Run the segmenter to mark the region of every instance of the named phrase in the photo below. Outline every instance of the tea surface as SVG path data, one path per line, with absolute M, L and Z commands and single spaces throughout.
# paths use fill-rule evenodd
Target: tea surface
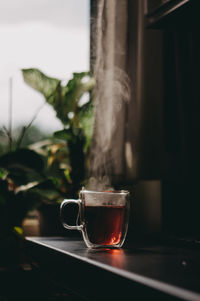
M 124 219 L 125 207 L 123 206 L 113 206 L 108 205 L 104 206 L 85 206 L 85 221 L 87 234 L 89 239 L 91 243 L 101 245 L 117 245 L 120 241 L 122 235 Z

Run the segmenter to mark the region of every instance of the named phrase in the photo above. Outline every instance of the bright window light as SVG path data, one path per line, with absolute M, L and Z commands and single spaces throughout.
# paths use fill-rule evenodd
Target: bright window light
M 12 109 L 13 127 L 20 125 L 27 125 L 30 121 L 39 107 L 44 101 L 44 97 L 24 83 L 20 69 L 26 68 L 37 68 L 49 76 L 56 77 L 65 81 L 71 78 L 73 72 L 81 72 L 89 70 L 89 0 L 14 0 L 0 0 L 0 39 L 1 43 L 0 56 L 0 127 L 4 126 L 8 127 L 8 106 L 9 98 L 12 97 L 13 108 Z M 46 103 L 39 113 L 33 124 L 48 132 L 61 129 L 62 125 L 56 117 L 54 110 Z

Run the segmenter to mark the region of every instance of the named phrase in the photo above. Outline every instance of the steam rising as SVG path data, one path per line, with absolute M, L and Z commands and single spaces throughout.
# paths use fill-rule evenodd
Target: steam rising
M 125 139 L 124 133 L 125 117 L 125 107 L 130 98 L 130 82 L 127 73 L 125 72 L 126 62 L 126 25 L 127 21 L 126 14 L 126 0 L 122 0 L 118 2 L 114 0 L 104 1 L 106 0 L 99 0 L 98 4 L 97 19 L 95 23 L 96 27 L 93 33 L 95 37 L 95 48 L 92 49 L 95 53 L 94 74 L 96 80 L 95 101 L 95 118 L 93 144 L 92 146 L 90 171 L 92 176 L 89 183 L 89 189 L 93 189 L 104 190 L 111 186 L 111 175 L 118 175 L 123 174 L 123 161 L 124 152 L 123 147 Z

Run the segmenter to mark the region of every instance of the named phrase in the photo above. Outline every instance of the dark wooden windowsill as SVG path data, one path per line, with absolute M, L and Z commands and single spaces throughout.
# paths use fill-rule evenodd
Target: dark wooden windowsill
M 174 300 L 200 300 L 200 250 L 177 247 L 163 246 L 159 244 L 151 243 L 133 243 L 131 247 L 126 245 L 121 249 L 87 249 L 83 241 L 76 238 L 50 237 L 26 237 L 26 248 L 28 252 L 41 267 L 51 274 L 58 278 L 62 285 L 66 285 L 88 300 L 106 300 L 112 297 L 117 298 L 130 294 L 143 301 L 147 297 L 153 297 L 154 300 Z

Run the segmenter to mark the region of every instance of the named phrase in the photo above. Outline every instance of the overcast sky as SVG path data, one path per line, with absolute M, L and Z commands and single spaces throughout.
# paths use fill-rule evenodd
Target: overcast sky
M 0 126 L 9 124 L 8 123 L 9 78 L 13 78 L 13 120 L 14 126 L 21 124 L 27 124 L 43 101 L 43 97 L 24 83 L 20 69 L 25 68 L 37 67 L 48 75 L 62 79 L 70 79 L 72 72 L 80 72 L 89 70 L 89 0 L 0 0 L 0 39 L 1 43 L 0 52 Z M 55 117 L 55 113 L 51 107 L 46 105 L 39 114 L 35 122 L 35 124 L 46 130 L 51 131 L 56 130 L 62 127 L 60 123 Z
M 46 21 L 56 26 L 73 27 L 83 27 L 88 26 L 89 20 L 89 7 L 88 0 L 25 0 L 0 0 L 0 24 L 13 24 L 22 23 L 28 21 Z

